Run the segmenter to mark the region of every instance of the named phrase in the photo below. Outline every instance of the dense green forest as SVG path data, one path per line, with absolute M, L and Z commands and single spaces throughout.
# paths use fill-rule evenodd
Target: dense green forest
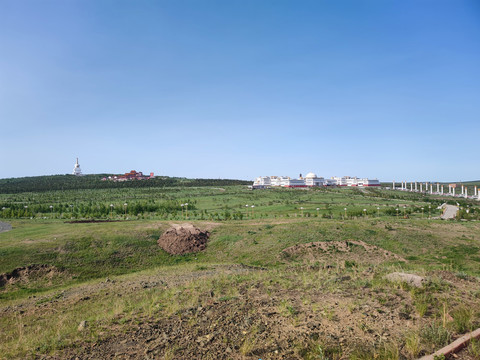
M 102 181 L 102 178 L 109 176 L 111 174 L 98 174 L 94 175 L 79 176 L 69 175 L 57 175 L 30 177 L 0 179 L 0 193 L 5 194 L 9 194 L 27 192 L 37 192 L 61 190 L 98 189 L 146 188 L 171 187 L 179 186 L 184 187 L 218 186 L 241 185 L 251 184 L 251 181 L 224 179 L 192 179 L 168 177 L 158 177 L 147 180 L 135 180 L 122 182 Z

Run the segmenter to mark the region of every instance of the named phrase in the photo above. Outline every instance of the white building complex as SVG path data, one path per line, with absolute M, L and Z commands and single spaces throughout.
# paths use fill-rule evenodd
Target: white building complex
M 299 179 L 293 179 L 287 176 L 269 176 L 257 177 L 254 181 L 252 188 L 256 189 L 272 187 L 301 188 L 327 186 L 339 186 L 362 187 L 380 186 L 380 183 L 378 179 L 372 179 L 352 177 L 347 176 L 341 177 L 337 177 L 327 178 L 319 177 L 311 172 L 304 177 L 300 174 Z

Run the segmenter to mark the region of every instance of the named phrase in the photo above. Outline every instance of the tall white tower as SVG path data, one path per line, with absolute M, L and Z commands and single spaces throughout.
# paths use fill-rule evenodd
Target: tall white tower
M 76 163 L 73 170 L 72 174 L 76 176 L 82 176 L 82 172 L 78 161 L 78 157 L 76 160 Z

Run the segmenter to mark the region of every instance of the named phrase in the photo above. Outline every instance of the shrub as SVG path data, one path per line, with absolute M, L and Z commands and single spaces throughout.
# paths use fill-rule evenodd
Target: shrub
M 454 330 L 458 333 L 463 333 L 468 331 L 471 330 L 472 311 L 471 309 L 464 306 L 461 306 L 456 309 L 452 312 Z
M 447 329 L 440 325 L 435 323 L 432 323 L 423 327 L 420 333 L 421 338 L 425 345 L 430 346 L 434 345 L 435 346 L 442 346 L 446 345 L 450 342 L 451 338 L 451 334 Z
M 405 349 L 409 355 L 413 358 L 416 358 L 420 352 L 420 338 L 418 334 L 413 331 L 406 334 L 405 339 Z
M 480 340 L 478 339 L 472 339 L 468 347 L 468 350 L 469 354 L 476 358 L 480 358 Z

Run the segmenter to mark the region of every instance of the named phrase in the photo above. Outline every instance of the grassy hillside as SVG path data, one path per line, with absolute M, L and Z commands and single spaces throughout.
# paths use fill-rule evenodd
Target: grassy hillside
M 112 174 L 96 174 L 94 175 L 79 176 L 67 175 L 57 175 L 30 177 L 0 179 L 0 193 L 6 194 L 11 193 L 34 192 L 65 190 L 100 189 L 116 189 L 139 188 L 168 187 L 173 187 L 180 186 L 184 187 L 199 186 L 221 186 L 247 184 L 251 184 L 251 182 L 242 180 L 216 179 L 195 179 L 175 178 L 163 176 L 158 176 L 153 179 L 145 180 L 138 180 L 122 182 L 102 181 L 102 178 L 107 177 Z
M 435 206 L 443 200 L 417 194 L 366 189 L 288 190 L 249 191 L 240 186 L 220 187 L 128 189 L 95 189 L 4 194 L 1 198 L 4 203 L 33 207 L 55 204 L 54 208 L 33 213 L 31 217 L 8 219 L 14 229 L 0 234 L 0 272 L 8 281 L 0 285 L 0 349 L 4 358 L 98 358 L 121 357 L 237 359 L 414 359 L 444 345 L 480 324 L 480 223 L 473 217 L 464 220 L 444 221 L 427 218 L 439 213 Z M 156 240 L 172 223 L 188 222 L 212 233 L 206 250 L 197 254 L 169 255 L 158 247 Z M 73 201 L 86 208 L 113 203 L 121 209 L 99 217 L 118 221 L 90 223 L 70 223 L 71 217 L 78 219 L 81 213 L 59 206 Z M 126 197 L 128 203 L 176 204 L 172 211 L 146 210 L 141 214 L 124 214 L 121 205 Z M 425 277 L 423 288 L 416 288 L 404 282 L 387 282 L 385 275 L 400 271 Z M 464 359 L 474 360 L 479 353 L 475 343 L 464 351 Z M 476 213 L 479 204 L 468 202 L 469 216 Z M 179 205 L 187 201 L 192 204 L 189 216 Z M 18 276 L 8 278 L 15 268 Z
M 318 241 L 339 241 L 360 240 L 393 252 L 408 260 L 409 265 L 427 265 L 431 269 L 447 268 L 456 271 L 462 271 L 480 277 L 480 248 L 475 236 L 478 226 L 473 223 L 446 224 L 438 221 L 418 220 L 413 228 L 409 221 L 378 219 L 337 220 L 315 219 L 291 219 L 282 221 L 266 220 L 260 222 L 253 220 L 225 223 L 193 222 L 202 228 L 211 228 L 212 236 L 207 251 L 197 254 L 171 256 L 160 250 L 156 242 L 161 233 L 168 228 L 168 223 L 153 221 L 135 221 L 116 223 L 71 224 L 58 222 L 42 222 L 14 221 L 12 231 L 0 234 L 0 273 L 9 272 L 15 268 L 36 264 L 52 265 L 73 276 L 58 283 L 52 282 L 52 287 L 103 277 L 124 274 L 159 266 L 167 266 L 190 262 L 233 263 L 264 267 L 275 267 L 285 262 L 279 257 L 283 249 L 296 245 Z M 0 298 L 15 298 L 46 289 L 22 285 L 0 294 Z

